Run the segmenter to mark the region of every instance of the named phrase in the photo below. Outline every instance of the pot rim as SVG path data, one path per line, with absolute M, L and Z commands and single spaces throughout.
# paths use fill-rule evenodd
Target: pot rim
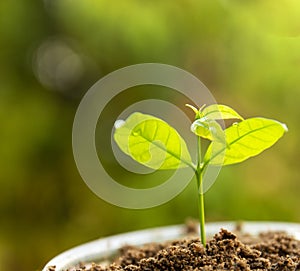
M 105 258 L 117 251 L 121 247 L 125 245 L 141 245 L 152 242 L 162 241 L 166 241 L 174 239 L 184 235 L 187 226 L 180 224 L 182 225 L 176 225 L 151 228 L 119 234 L 94 240 L 77 246 L 63 252 L 52 259 L 46 264 L 42 271 L 48 271 L 49 266 L 56 266 L 56 271 L 60 271 L 75 266 L 81 262 L 91 262 L 103 258 Z M 284 231 L 300 240 L 300 223 L 282 222 L 258 221 L 247 221 L 242 223 L 242 231 L 255 235 L 263 231 Z M 222 222 L 212 222 L 206 224 L 206 234 L 211 236 L 217 233 L 222 227 L 232 232 L 240 222 L 227 221 Z

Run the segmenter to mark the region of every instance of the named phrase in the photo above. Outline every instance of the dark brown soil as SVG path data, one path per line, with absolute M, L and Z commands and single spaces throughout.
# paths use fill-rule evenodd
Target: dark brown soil
M 150 271 L 168 270 L 172 271 L 183 270 L 190 271 L 195 270 L 199 271 L 222 270 L 290 270 L 300 270 L 300 241 L 292 238 L 284 233 L 274 232 L 270 232 L 262 234 L 257 238 L 251 238 L 248 236 L 242 236 L 238 239 L 236 235 L 223 229 L 207 243 L 205 250 L 198 238 L 191 238 L 158 244 L 149 244 L 142 247 L 136 247 L 128 246 L 121 248 L 120 255 L 111 265 L 105 267 L 95 264 L 88 268 L 83 266 L 71 270 L 82 271 Z

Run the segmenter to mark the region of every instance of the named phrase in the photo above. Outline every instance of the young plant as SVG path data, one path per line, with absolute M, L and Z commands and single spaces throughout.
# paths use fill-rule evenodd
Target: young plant
M 208 165 L 216 165 L 220 166 L 234 164 L 241 162 L 253 156 L 257 155 L 277 142 L 287 130 L 286 125 L 275 120 L 263 118 L 254 118 L 244 119 L 234 110 L 228 106 L 215 104 L 206 107 L 205 105 L 198 109 L 191 105 L 186 105 L 193 110 L 195 114 L 195 119 L 191 126 L 191 130 L 197 137 L 197 161 L 193 162 L 185 142 L 176 130 L 164 121 L 151 115 L 144 114 L 137 112 L 130 115 L 126 121 L 117 121 L 114 138 L 120 149 L 136 161 L 150 168 L 160 170 L 166 170 L 189 167 L 193 170 L 197 181 L 198 192 L 200 232 L 202 244 L 206 245 L 204 203 L 203 176 Z M 217 120 L 226 120 L 233 119 L 239 121 L 234 123 L 224 131 Z M 202 159 L 201 138 L 211 141 Z

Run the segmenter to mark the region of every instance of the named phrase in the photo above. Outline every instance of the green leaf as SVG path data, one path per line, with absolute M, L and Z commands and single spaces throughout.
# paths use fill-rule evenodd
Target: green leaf
M 251 118 L 235 124 L 225 130 L 226 142 L 226 146 L 223 144 L 214 144 L 214 149 L 212 152 L 212 143 L 209 147 L 204 158 L 204 164 L 221 164 L 226 165 L 235 164 L 257 155 L 277 142 L 287 130 L 286 125 L 274 120 L 262 118 Z M 223 155 L 225 150 L 225 156 Z
M 129 116 L 126 121 L 117 126 L 114 134 L 114 138 L 121 150 L 130 156 L 136 161 L 144 165 L 154 169 L 176 169 L 180 167 L 185 167 L 189 166 L 193 168 L 192 161 L 185 142 L 177 132 L 175 129 L 162 120 L 153 116 L 136 112 Z
M 242 118 L 235 110 L 230 107 L 225 105 L 214 104 L 204 108 L 202 112 L 202 117 L 206 117 L 205 118 L 217 120 L 218 119 L 236 119 L 243 120 L 243 116 Z

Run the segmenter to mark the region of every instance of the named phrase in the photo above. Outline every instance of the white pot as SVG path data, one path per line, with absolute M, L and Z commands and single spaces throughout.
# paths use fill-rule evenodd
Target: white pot
M 152 242 L 158 242 L 170 240 L 178 238 L 184 235 L 186 229 L 184 225 L 176 225 L 137 231 L 126 233 L 104 238 L 89 242 L 66 251 L 60 254 L 47 263 L 42 271 L 48 271 L 48 267 L 52 266 L 56 266 L 56 271 L 61 271 L 75 266 L 83 262 L 98 262 L 108 257 L 118 251 L 118 249 L 125 245 L 141 245 Z M 300 240 L 300 224 L 294 223 L 268 222 L 243 222 L 243 232 L 255 235 L 261 232 L 270 230 L 279 231 L 284 231 Z M 216 223 L 206 223 L 206 229 L 207 235 L 211 236 L 219 232 L 222 227 L 230 231 L 234 230 L 236 226 L 236 222 L 218 222 Z

